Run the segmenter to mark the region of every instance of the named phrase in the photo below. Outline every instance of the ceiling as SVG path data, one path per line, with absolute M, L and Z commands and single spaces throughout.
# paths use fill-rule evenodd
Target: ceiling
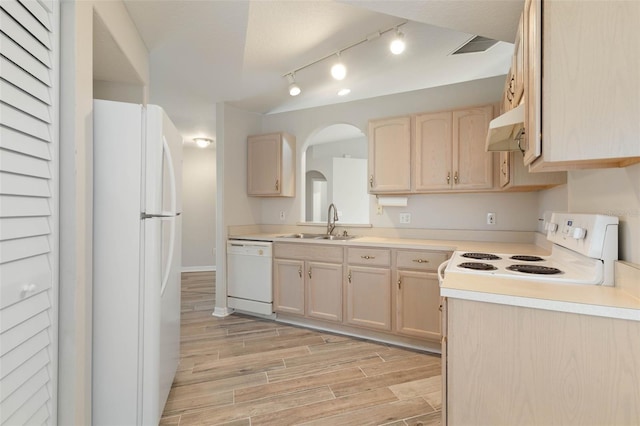
M 307 108 L 416 90 L 504 74 L 509 69 L 518 20 L 524 0 L 388 0 L 378 1 L 358 0 L 336 1 L 291 0 L 231 1 L 203 0 L 125 0 L 125 4 L 150 54 L 151 81 L 150 101 L 164 107 L 184 137 L 188 139 L 198 136 L 215 137 L 215 104 L 222 101 L 245 110 L 266 114 Z M 93 48 L 109 51 L 109 61 L 102 61 L 95 74 L 106 80 L 131 79 L 127 72 L 129 65 L 118 67 L 108 33 L 98 24 Z M 342 49 L 341 58 L 348 68 L 347 78 L 341 83 L 328 76 L 333 57 L 298 71 L 295 76 L 303 91 L 298 97 L 289 97 L 285 74 Z M 451 56 L 452 52 L 475 35 L 481 35 L 502 41 L 485 52 Z M 392 28 L 406 21 L 401 27 L 407 42 L 407 50 L 401 55 L 393 55 L 387 49 L 394 31 L 372 38 L 378 31 Z M 349 95 L 339 98 L 336 93 L 342 86 L 352 89 Z M 372 40 L 349 49 L 344 47 L 368 38 Z M 118 76 L 118 68 L 125 74 Z

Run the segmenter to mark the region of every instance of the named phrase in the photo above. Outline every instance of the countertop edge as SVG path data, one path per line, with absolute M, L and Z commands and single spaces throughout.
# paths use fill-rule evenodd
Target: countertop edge
M 640 321 L 640 310 L 631 308 L 583 303 L 578 302 L 536 298 L 468 290 L 454 289 L 443 287 L 441 289 L 441 296 L 474 301 L 546 310 L 579 314 L 635 321 Z

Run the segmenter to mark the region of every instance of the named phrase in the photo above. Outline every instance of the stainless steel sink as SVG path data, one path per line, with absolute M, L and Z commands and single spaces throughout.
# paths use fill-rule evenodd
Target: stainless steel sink
M 349 240 L 357 237 L 353 236 L 349 236 L 333 235 L 328 235 L 324 234 L 316 239 L 335 240 L 339 241 L 344 240 Z
M 279 238 L 305 239 L 314 239 L 333 240 L 340 241 L 349 240 L 357 237 L 354 236 L 332 235 L 323 234 L 305 233 L 297 233 L 295 234 L 280 235 Z
M 315 239 L 323 237 L 325 234 L 304 233 L 295 233 L 297 234 L 293 234 L 281 235 L 278 237 L 283 238 L 288 238 L 307 239 Z

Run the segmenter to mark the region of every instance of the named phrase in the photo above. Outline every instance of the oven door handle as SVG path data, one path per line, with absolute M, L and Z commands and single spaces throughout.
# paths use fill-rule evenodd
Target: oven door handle
M 438 268 L 437 271 L 438 278 L 440 286 L 442 285 L 444 278 L 444 271 L 451 259 L 447 259 L 447 260 L 441 263 Z

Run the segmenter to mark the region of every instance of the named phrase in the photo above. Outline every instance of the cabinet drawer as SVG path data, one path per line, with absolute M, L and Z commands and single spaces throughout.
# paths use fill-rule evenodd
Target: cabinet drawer
M 347 248 L 348 258 L 348 264 L 353 265 L 389 266 L 390 266 L 390 250 L 386 249 L 362 248 Z
M 418 251 L 398 250 L 396 254 L 396 268 L 401 269 L 432 270 L 433 271 L 437 270 L 439 265 L 450 257 L 451 252 L 435 251 Z
M 308 260 L 314 260 L 326 262 L 343 263 L 343 248 L 341 247 L 319 244 L 280 243 L 276 243 L 274 246 L 274 258 L 282 258 Z

